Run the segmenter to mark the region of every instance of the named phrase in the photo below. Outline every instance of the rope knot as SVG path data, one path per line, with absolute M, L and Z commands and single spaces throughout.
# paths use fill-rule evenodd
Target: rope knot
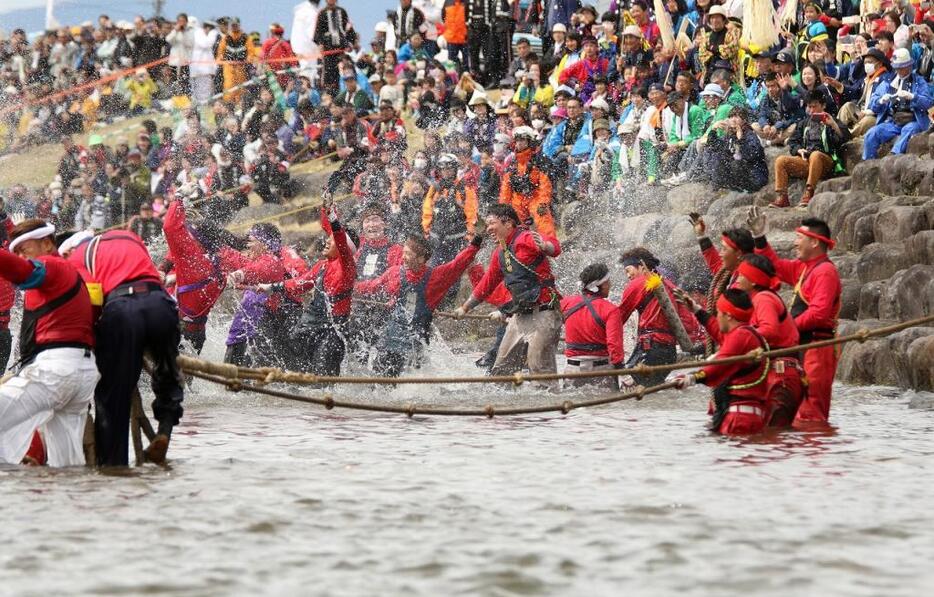
M 228 383 L 228 387 L 229 391 L 234 392 L 240 392 L 243 388 L 242 383 L 238 380 L 233 380 Z
M 495 409 L 493 405 L 492 404 L 488 404 L 484 409 L 485 415 L 486 413 L 487 418 L 491 419 L 494 417 L 495 413 Z
M 405 408 L 405 414 L 406 414 L 408 418 L 412 418 L 414 416 L 416 409 L 416 407 L 414 403 L 408 403 Z
M 334 401 L 332 396 L 327 394 L 324 398 L 324 405 L 327 410 L 332 410 L 334 407 Z
M 281 369 L 275 368 L 269 368 L 267 373 L 265 377 L 261 383 L 266 384 L 272 383 L 280 379 L 283 373 Z
M 525 381 L 521 371 L 518 371 L 514 373 L 514 380 L 513 382 L 515 386 L 521 386 L 524 382 Z
M 869 329 L 863 328 L 857 334 L 857 341 L 862 344 L 871 336 Z
M 567 414 L 572 410 L 574 406 L 572 402 L 570 401 L 564 401 L 561 406 L 561 410 L 562 414 L 566 415 Z

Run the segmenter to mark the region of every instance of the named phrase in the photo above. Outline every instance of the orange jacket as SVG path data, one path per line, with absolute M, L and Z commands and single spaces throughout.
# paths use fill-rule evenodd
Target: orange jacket
M 520 220 L 525 221 L 543 205 L 547 207 L 551 205 L 551 179 L 535 165 L 529 163 L 532 159 L 533 152 L 530 148 L 516 154 L 516 159 L 503 175 L 499 190 L 499 202 L 511 205 L 518 215 Z M 528 194 L 523 194 L 513 191 L 511 180 L 514 174 L 520 176 L 528 175 L 532 185 L 532 192 Z
M 435 205 L 438 200 L 445 193 L 453 193 L 454 201 L 464 214 L 467 240 L 473 237 L 478 216 L 479 206 L 475 188 L 465 185 L 462 181 L 458 181 L 446 191 L 442 190 L 440 186 L 436 185 L 431 186 L 426 194 L 423 204 L 422 215 L 422 227 L 426 235 L 431 233 L 436 210 Z
M 444 38 L 450 44 L 466 44 L 467 40 L 466 14 L 464 0 L 446 0 L 443 8 L 442 19 L 444 26 Z

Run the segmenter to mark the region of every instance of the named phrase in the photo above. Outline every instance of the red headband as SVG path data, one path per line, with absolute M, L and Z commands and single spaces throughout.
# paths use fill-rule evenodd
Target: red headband
M 721 294 L 717 301 L 716 306 L 718 311 L 728 314 L 732 316 L 739 321 L 744 322 L 748 322 L 751 318 L 753 313 L 753 309 L 741 309 L 730 302 L 725 296 Z
M 771 288 L 773 281 L 772 277 L 768 276 L 765 272 L 746 261 L 742 261 L 738 268 L 737 273 L 756 285 L 765 288 Z
M 816 233 L 804 226 L 799 226 L 796 230 L 796 232 L 809 237 L 820 241 L 826 244 L 830 250 L 834 249 L 835 245 L 835 241 L 829 238 L 822 235 Z
M 742 252 L 738 245 L 734 242 L 724 233 L 721 237 L 722 242 L 729 247 L 734 250 Z

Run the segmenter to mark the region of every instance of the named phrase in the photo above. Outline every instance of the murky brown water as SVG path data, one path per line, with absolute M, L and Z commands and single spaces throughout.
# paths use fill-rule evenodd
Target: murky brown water
M 839 388 L 834 408 L 835 433 L 787 433 L 753 441 L 722 439 L 705 432 L 704 390 L 551 417 L 503 419 L 431 419 L 335 412 L 242 394 L 226 394 L 198 382 L 174 442 L 170 470 L 149 467 L 116 477 L 84 470 L 0 469 L 0 527 L 5 541 L 0 556 L 0 593 L 13 595 L 90 594 L 539 595 L 925 595 L 934 584 L 933 410 L 908 409 L 908 394 L 881 388 Z M 379 397 L 396 400 L 412 390 L 395 390 Z

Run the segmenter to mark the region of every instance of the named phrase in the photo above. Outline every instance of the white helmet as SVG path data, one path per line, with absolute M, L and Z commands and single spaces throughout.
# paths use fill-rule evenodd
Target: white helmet
M 512 133 L 513 140 L 521 138 L 527 139 L 530 143 L 534 142 L 538 140 L 538 135 L 536 131 L 531 127 L 527 126 L 519 126 L 514 129 Z
M 438 168 L 459 168 L 459 162 L 458 157 L 451 153 L 443 153 L 438 159 L 437 164 Z

